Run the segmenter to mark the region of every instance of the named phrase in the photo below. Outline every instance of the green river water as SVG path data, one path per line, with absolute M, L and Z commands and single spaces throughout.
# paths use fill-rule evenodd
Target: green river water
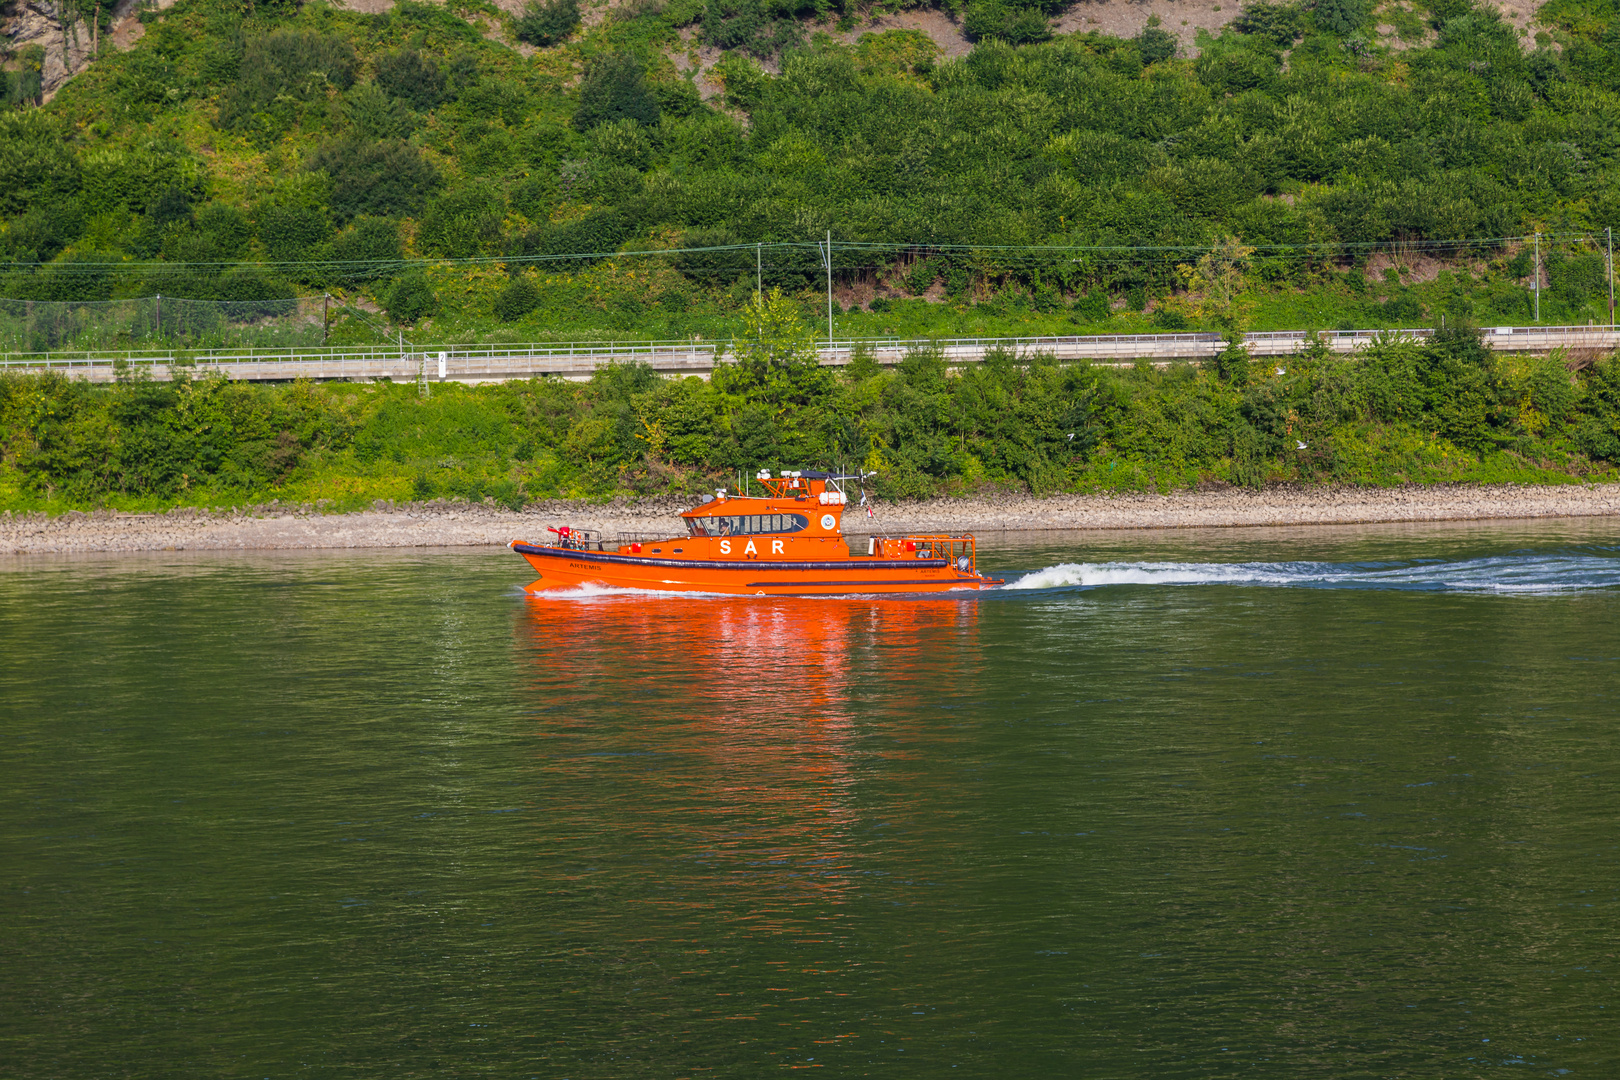
M 526 600 L 527 565 L 502 549 L 0 558 L 0 1074 L 9 1077 L 755 1077 L 795 1067 L 883 1077 L 1424 1077 L 1620 1075 L 1620 838 L 1620 523 L 1603 522 L 1044 536 L 989 542 L 980 562 L 1018 586 L 966 599 L 791 599 L 585 595 Z

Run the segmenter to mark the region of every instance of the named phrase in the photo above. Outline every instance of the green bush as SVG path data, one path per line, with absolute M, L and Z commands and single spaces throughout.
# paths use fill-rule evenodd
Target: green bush
M 610 52 L 594 58 L 588 62 L 580 86 L 578 103 L 573 118 L 573 127 L 582 133 L 603 124 L 624 120 L 631 120 L 641 124 L 657 124 L 659 117 L 658 105 L 646 87 L 644 69 L 639 59 L 629 52 Z
M 1314 22 L 1318 28 L 1346 37 L 1361 27 L 1368 20 L 1369 12 L 1366 0 L 1316 0 L 1313 9 Z
M 431 200 L 421 218 L 418 234 L 420 244 L 427 254 L 453 258 L 463 258 L 494 251 L 499 240 L 501 225 L 505 212 L 504 199 L 494 187 L 482 184 L 472 184 L 448 191 Z
M 1157 27 L 1151 26 L 1144 28 L 1137 40 L 1138 49 L 1144 64 L 1153 64 L 1174 58 L 1178 50 L 1178 43 L 1174 35 Z
M 399 99 L 415 110 L 426 112 L 446 99 L 447 89 L 445 76 L 438 64 L 413 48 L 383 54 L 375 60 L 375 84 L 391 97 Z
M 761 58 L 767 58 L 799 44 L 803 38 L 798 25 L 792 18 L 783 18 L 767 0 L 705 0 L 698 34 L 704 44 L 723 50 L 742 50 Z
M 1278 46 L 1289 47 L 1304 33 L 1304 17 L 1298 5 L 1293 3 L 1271 3 L 1264 0 L 1250 0 L 1242 6 L 1240 16 L 1231 25 L 1240 33 L 1260 37 Z
M 541 298 L 539 289 L 526 277 L 519 275 L 513 277 L 506 287 L 497 295 L 493 309 L 496 318 L 503 322 L 513 322 L 523 317 L 539 305 Z
M 415 118 L 403 102 L 396 98 L 391 98 L 374 81 L 355 84 L 344 97 L 342 112 L 351 129 L 352 134 L 362 140 L 393 140 L 408 137 L 415 127 Z
M 400 276 L 389 290 L 384 301 L 384 308 L 391 320 L 400 324 L 413 324 L 438 312 L 439 300 L 425 274 L 418 270 L 411 270 Z
M 1103 289 L 1093 289 L 1075 300 L 1073 307 L 1074 321 L 1083 324 L 1094 324 L 1106 321 L 1112 314 L 1110 295 Z
M 349 287 L 390 276 L 398 272 L 403 255 L 398 223 L 391 219 L 361 215 L 355 218 L 347 228 L 332 239 L 318 257 L 320 261 L 332 264 L 323 268 L 324 284 Z
M 267 256 L 273 263 L 302 262 L 330 233 L 330 224 L 325 206 L 302 203 L 264 205 L 258 208 L 255 215 L 257 234 Z
M 439 173 L 414 146 L 400 140 L 388 140 L 375 143 L 346 139 L 325 144 L 309 158 L 309 169 L 326 173 L 331 182 L 330 208 L 340 222 L 362 214 L 383 217 L 410 215 L 420 210 L 440 183 Z
M 238 75 L 225 94 L 219 110 L 219 124 L 224 129 L 251 133 L 262 142 L 273 140 L 300 122 L 306 110 L 323 107 L 328 89 L 347 90 L 354 81 L 357 60 L 353 47 L 341 37 L 308 31 L 283 30 L 249 39 L 244 46 Z
M 543 48 L 559 44 L 567 40 L 578 26 L 581 20 L 578 0 L 530 0 L 521 13 L 513 19 L 513 31 L 518 40 Z
M 684 250 L 675 256 L 674 264 L 678 270 L 692 280 L 704 285 L 723 285 L 739 279 L 746 272 L 751 272 L 755 265 L 755 252 L 737 249 L 738 240 L 735 235 L 725 230 L 695 230 L 681 235 L 682 249 L 730 249 L 726 250 Z

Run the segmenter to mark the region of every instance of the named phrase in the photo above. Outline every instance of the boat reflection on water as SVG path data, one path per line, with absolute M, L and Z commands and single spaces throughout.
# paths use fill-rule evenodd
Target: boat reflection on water
M 554 857 L 626 865 L 625 860 L 650 860 L 661 888 L 678 888 L 682 879 L 728 874 L 726 934 L 755 931 L 820 936 L 832 928 L 815 909 L 846 902 L 869 855 L 878 857 L 932 801 L 918 790 L 917 760 L 941 758 L 920 746 L 954 739 L 940 706 L 970 694 L 979 682 L 978 603 L 971 599 L 713 597 L 610 594 L 559 599 L 543 594 L 523 598 L 517 645 L 532 658 L 532 699 L 548 809 L 548 845 L 565 844 Z M 711 915 L 693 909 L 693 923 L 707 923 Z

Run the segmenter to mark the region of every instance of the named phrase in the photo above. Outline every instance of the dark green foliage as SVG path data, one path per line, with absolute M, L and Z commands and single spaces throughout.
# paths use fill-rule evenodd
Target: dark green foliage
M 227 130 L 249 132 L 262 141 L 272 140 L 299 122 L 306 108 L 323 106 L 328 87 L 345 90 L 353 83 L 357 61 L 352 45 L 338 36 L 305 31 L 284 30 L 249 39 L 244 46 L 238 76 L 226 92 L 220 108 L 219 125 Z
M 294 300 L 296 292 L 290 285 L 274 278 L 255 268 L 240 268 L 230 270 L 216 278 L 212 284 L 212 299 L 227 301 L 240 306 L 233 309 L 234 317 L 242 320 L 284 314 L 290 301 Z
M 578 104 L 573 117 L 573 127 L 579 131 L 587 131 L 601 124 L 627 119 L 648 125 L 657 123 L 659 116 L 658 106 L 646 85 L 643 65 L 635 55 L 627 52 L 612 52 L 593 58 L 587 65 L 580 87 Z
M 1046 15 L 1040 8 L 1006 3 L 1002 0 L 970 0 L 963 23 L 964 32 L 973 40 L 996 38 L 1014 45 L 1026 45 L 1049 40 L 1052 34 Z
M 1366 0 L 1316 0 L 1313 9 L 1313 18 L 1317 27 L 1335 34 L 1348 35 L 1361 27 L 1370 15 Z
M 1157 27 L 1149 26 L 1144 29 L 1136 40 L 1143 64 L 1152 64 L 1171 59 L 1175 56 L 1178 49 L 1177 39 L 1173 35 Z
M 354 219 L 350 226 L 336 236 L 319 256 L 320 261 L 332 264 L 323 268 L 324 282 L 329 285 L 350 286 L 396 275 L 403 255 L 397 222 L 388 218 L 371 217 L 362 215 Z
M 733 248 L 729 250 L 685 250 L 675 257 L 675 266 L 686 276 L 699 283 L 710 285 L 729 283 L 754 270 L 756 261 L 754 252 Z M 688 249 L 720 248 L 739 243 L 734 235 L 724 230 L 695 230 L 682 236 L 681 247 Z
M 512 128 L 522 124 L 529 111 L 529 95 L 520 83 L 499 79 L 480 79 L 477 84 L 461 91 L 459 103 L 463 111 L 470 117 L 502 122 Z
M 401 100 L 417 111 L 428 111 L 445 99 L 447 90 L 444 74 L 437 63 L 412 48 L 384 54 L 375 60 L 375 79 L 378 86 L 390 96 Z
M 329 398 L 306 387 L 282 390 L 214 379 L 167 382 L 129 380 L 101 389 L 57 375 L 20 377 L 3 374 L 0 378 L 0 452 L 14 465 L 28 490 L 93 503 L 116 494 L 185 499 L 202 490 L 256 492 L 287 477 L 310 451 L 345 445 L 348 428 Z
M 1265 0 L 1251 0 L 1243 5 L 1240 16 L 1231 26 L 1240 33 L 1257 36 L 1279 46 L 1288 47 L 1300 38 L 1304 30 L 1304 19 L 1300 8 L 1295 3 L 1272 3 Z
M 543 267 L 567 270 L 579 270 L 595 261 L 588 258 L 575 259 L 562 257 L 575 254 L 610 254 L 627 240 L 635 220 L 620 211 L 598 211 L 580 220 L 561 224 L 537 227 L 520 240 L 512 254 L 541 257 Z
M 44 112 L 28 110 L 19 112 L 0 113 L 0 211 L 9 217 L 28 209 L 39 199 L 76 194 L 81 184 L 79 165 L 66 143 L 55 119 Z
M 432 255 L 459 258 L 496 251 L 505 212 L 504 200 L 495 188 L 480 183 L 452 189 L 432 199 L 422 215 L 419 230 L 419 240 L 425 253 Z
M 742 50 L 762 58 L 770 57 L 801 42 L 801 32 L 791 10 L 782 11 L 769 0 L 706 0 L 702 10 L 700 37 L 705 44 L 724 50 Z
M 253 224 L 242 210 L 228 203 L 211 202 L 195 210 L 194 219 L 196 230 L 204 239 L 215 258 L 225 261 L 245 259 L 250 255 L 255 232 Z
M 1075 299 L 1073 307 L 1075 321 L 1084 324 L 1093 324 L 1105 321 L 1112 315 L 1111 298 L 1107 292 L 1101 289 L 1094 289 Z
M 1610 357 L 1588 369 L 1583 388 L 1581 408 L 1586 415 L 1579 421 L 1576 431 L 1576 440 L 1583 452 L 1596 459 L 1620 464 L 1620 360 Z
M 388 140 L 401 139 L 411 134 L 416 125 L 416 119 L 406 104 L 398 98 L 391 98 L 374 82 L 357 83 L 344 97 L 342 112 L 353 136 L 363 140 Z
M 265 205 L 259 208 L 256 214 L 257 235 L 269 260 L 280 263 L 301 261 L 330 235 L 330 226 L 325 206 L 301 203 Z
M 562 43 L 569 38 L 580 23 L 580 12 L 578 0 L 532 0 L 513 21 L 514 33 L 518 40 L 540 47 L 548 47 Z
M 424 274 L 418 270 L 411 270 L 400 276 L 388 291 L 384 305 L 390 319 L 397 323 L 412 324 L 436 313 L 439 307 L 439 299 Z
M 528 278 L 520 275 L 513 277 L 506 287 L 498 295 L 494 304 L 494 314 L 501 322 L 513 322 L 535 309 L 539 305 L 541 298 L 539 290 Z
M 437 171 L 410 143 L 396 140 L 370 143 L 353 140 L 341 140 L 323 145 L 309 160 L 309 169 L 325 172 L 331 181 L 331 209 L 337 220 L 345 222 L 356 215 L 391 216 L 410 215 L 420 210 L 441 181 Z
M 4 107 L 37 104 L 42 96 L 42 73 L 44 58 L 43 46 L 33 45 L 18 51 L 18 70 L 6 70 L 0 78 L 0 90 L 4 91 Z

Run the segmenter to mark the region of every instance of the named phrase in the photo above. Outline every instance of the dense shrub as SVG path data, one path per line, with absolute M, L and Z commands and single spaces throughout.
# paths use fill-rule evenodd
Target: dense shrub
M 282 30 L 250 39 L 245 44 L 237 77 L 229 87 L 220 106 L 219 123 L 223 129 L 253 133 L 260 141 L 272 140 L 299 122 L 306 108 L 323 105 L 328 87 L 345 90 L 353 83 L 357 61 L 352 45 L 338 36 L 307 31 Z
M 518 40 L 540 47 L 548 47 L 565 42 L 581 22 L 578 0 L 532 0 L 513 21 L 513 31 Z
M 767 0 L 706 0 L 702 9 L 699 32 L 703 43 L 724 50 L 742 50 L 762 58 L 771 56 L 800 43 L 802 35 L 797 22 L 791 18 L 791 12 L 781 13 Z
M 497 295 L 493 308 L 496 318 L 503 322 L 514 322 L 536 308 L 539 304 L 541 298 L 539 290 L 526 276 L 518 275 L 513 277 L 506 287 Z
M 255 214 L 257 234 L 267 256 L 271 261 L 280 263 L 301 261 L 330 235 L 330 226 L 327 212 L 324 206 L 307 203 L 286 203 L 260 206 Z
M 1304 30 L 1304 19 L 1300 9 L 1295 3 L 1272 3 L 1265 0 L 1251 0 L 1243 5 L 1240 16 L 1231 25 L 1240 33 L 1258 36 L 1280 46 L 1287 47 L 1299 39 Z
M 354 219 L 348 227 L 332 239 L 319 256 L 321 261 L 330 264 L 322 268 L 323 283 L 330 285 L 350 286 L 392 276 L 398 272 L 403 255 L 397 222 L 392 219 L 362 215 Z
M 362 140 L 397 140 L 410 136 L 415 126 L 415 118 L 403 101 L 390 97 L 374 82 L 367 81 L 355 85 L 344 95 L 342 113 L 353 135 Z
M 640 60 L 629 52 L 611 52 L 594 58 L 588 63 L 580 85 L 578 104 L 573 117 L 573 127 L 583 132 L 605 123 L 628 120 L 643 124 L 656 124 L 659 118 L 658 106 L 646 86 L 644 69 Z
M 27 209 L 42 198 L 76 195 L 81 183 L 79 163 L 66 144 L 56 119 L 42 111 L 28 110 L 19 112 L 0 112 L 0 212 L 9 217 Z
M 1152 64 L 1173 58 L 1178 50 L 1177 40 L 1172 34 L 1155 26 L 1148 26 L 1142 31 L 1137 40 L 1138 47 L 1143 63 Z
M 397 323 L 413 324 L 438 312 L 439 299 L 425 275 L 420 270 L 411 270 L 400 276 L 389 290 L 385 298 L 384 307 L 390 319 Z
M 402 100 L 413 109 L 426 112 L 445 99 L 447 90 L 445 76 L 437 63 L 412 48 L 383 54 L 375 62 L 375 79 L 377 86 L 390 96 Z
M 412 214 L 420 210 L 440 182 L 438 171 L 409 143 L 393 140 L 372 143 L 355 140 L 342 140 L 325 144 L 310 157 L 309 169 L 326 173 L 331 182 L 330 208 L 337 219 L 345 222 L 356 215 L 395 216 Z
M 497 190 L 488 185 L 474 184 L 451 190 L 431 200 L 422 216 L 419 229 L 419 241 L 425 254 L 461 258 L 495 251 L 500 239 L 500 229 L 505 211 L 504 200 Z

